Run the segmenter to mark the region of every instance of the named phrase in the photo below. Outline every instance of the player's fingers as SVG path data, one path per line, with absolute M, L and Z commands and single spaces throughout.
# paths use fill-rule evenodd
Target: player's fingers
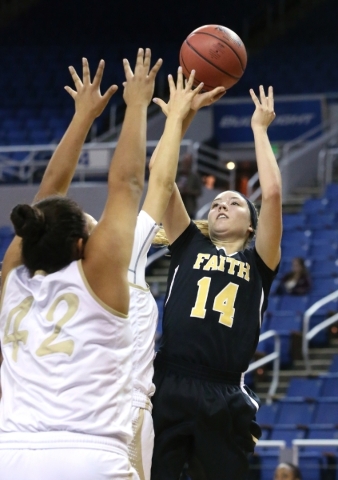
M 197 93 L 198 95 L 202 90 L 204 86 L 204 82 L 201 82 L 193 91 L 194 97 Z
M 82 58 L 82 62 L 83 80 L 83 84 L 86 85 L 90 84 L 90 72 L 88 60 L 86 58 Z
M 159 106 L 164 114 L 167 115 L 168 106 L 166 102 L 159 98 L 153 98 L 153 102 Z
M 130 66 L 129 61 L 127 59 L 123 59 L 123 64 L 125 75 L 127 80 L 133 77 L 133 73 Z
M 261 104 L 265 106 L 267 102 L 267 99 L 266 99 L 264 87 L 261 85 L 260 84 L 259 90 L 260 94 L 260 98 Z
M 103 96 L 102 98 L 108 103 L 108 102 L 113 95 L 118 89 L 118 87 L 117 85 L 114 85 L 110 86 Z
M 148 48 L 146 48 L 145 51 L 143 64 L 146 69 L 147 73 L 149 72 L 151 61 L 151 50 Z
M 163 62 L 163 61 L 160 57 L 150 71 L 148 75 L 151 79 L 154 79 L 156 76 Z
M 65 86 L 64 88 L 70 95 L 74 100 L 77 94 L 77 92 L 73 90 L 73 89 L 68 86 Z
M 144 50 L 143 48 L 139 48 L 137 54 L 135 68 L 135 73 L 137 69 L 143 66 L 144 62 Z
M 212 98 L 216 97 L 220 94 L 222 94 L 222 95 L 226 93 L 225 87 L 219 86 L 221 87 L 217 87 L 210 91 L 209 93 Z
M 182 71 L 182 67 L 180 66 L 179 65 L 177 72 L 177 81 L 176 85 L 177 89 L 181 89 L 180 90 L 184 88 L 184 80 Z
M 219 92 L 215 94 L 212 98 L 213 103 L 214 102 L 217 101 L 223 96 L 227 93 L 225 89 L 224 90 L 224 91 Z
M 72 77 L 74 84 L 76 88 L 77 89 L 83 86 L 82 82 L 73 66 L 69 66 L 69 71 Z
M 169 86 L 170 96 L 174 94 L 176 90 L 175 83 L 172 75 L 170 73 L 168 76 L 168 82 Z
M 252 99 L 254 103 L 256 106 L 256 107 L 260 106 L 260 104 L 259 100 L 256 95 L 253 89 L 250 89 L 249 91 Z
M 95 76 L 93 80 L 93 85 L 98 86 L 100 85 L 102 78 L 104 70 L 105 64 L 104 60 L 101 59 L 98 66 Z
M 273 87 L 271 86 L 269 86 L 268 93 L 268 106 L 271 111 L 274 111 L 274 104 Z
M 192 89 L 195 78 L 195 74 L 196 72 L 193 68 L 190 73 L 189 78 L 186 84 L 186 89 Z M 182 69 L 180 66 L 181 70 L 182 72 Z

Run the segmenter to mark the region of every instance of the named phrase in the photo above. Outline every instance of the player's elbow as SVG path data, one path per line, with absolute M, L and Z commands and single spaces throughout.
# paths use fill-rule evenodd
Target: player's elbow
M 125 190 L 127 195 L 129 191 L 130 195 L 136 195 L 141 196 L 144 188 L 144 175 L 139 175 L 135 173 L 135 174 L 122 175 L 116 176 L 109 178 L 108 183 L 109 187 L 112 191 L 121 190 Z
M 273 183 L 267 188 L 262 190 L 262 200 L 266 202 L 268 201 L 272 203 L 281 204 L 282 200 L 282 192 L 281 183 L 277 181 Z

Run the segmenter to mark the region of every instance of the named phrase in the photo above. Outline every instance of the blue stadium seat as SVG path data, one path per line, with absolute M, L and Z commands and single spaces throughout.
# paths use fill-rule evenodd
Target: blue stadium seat
M 309 399 L 315 399 L 319 397 L 321 393 L 323 381 L 322 378 L 317 377 L 313 378 L 305 378 L 299 377 L 301 378 L 291 378 L 286 394 L 286 397 L 303 397 Z
M 338 260 L 327 258 L 326 256 L 322 257 L 315 256 L 310 265 L 309 268 L 312 277 L 325 277 L 338 276 Z
M 336 242 L 338 243 L 338 230 L 336 229 L 324 229 L 322 230 L 313 230 L 312 232 L 311 239 L 314 240 L 325 240 L 329 241 Z
M 327 206 L 329 202 L 328 199 L 324 198 L 313 199 L 311 198 L 312 199 L 307 199 L 304 203 L 302 208 L 302 212 L 306 214 L 314 214 L 323 213 L 327 210 Z
M 338 399 L 326 398 L 319 398 L 314 415 L 312 421 L 313 424 L 327 424 L 338 423 Z
M 285 440 L 287 447 L 292 448 L 292 440 L 297 439 L 305 439 L 307 432 L 307 428 L 297 428 L 293 425 L 278 425 L 273 426 L 270 436 L 270 440 Z
M 308 257 L 316 258 L 316 256 L 325 257 L 328 259 L 331 258 L 334 260 L 337 258 L 337 242 L 325 239 L 317 240 L 314 239 L 309 242 L 309 247 L 307 253 Z
M 313 417 L 315 412 L 316 403 L 307 401 L 304 401 L 304 399 L 291 399 L 285 398 L 280 400 L 280 406 L 279 413 L 276 418 L 276 424 L 303 425 L 309 425 L 313 421 Z
M 287 231 L 283 232 L 282 239 L 282 245 L 287 244 L 295 244 L 308 245 L 311 239 L 311 232 L 308 230 L 285 230 Z
M 338 354 L 335 354 L 332 359 L 329 369 L 329 372 L 332 373 L 338 373 Z
M 317 229 L 334 228 L 337 224 L 336 214 L 331 212 L 330 213 L 312 214 L 307 214 L 306 219 L 306 228 L 308 228 L 312 230 Z
M 338 374 L 328 374 L 325 376 L 321 376 L 323 384 L 322 392 L 321 397 L 337 397 L 338 399 Z M 337 419 L 337 425 L 338 423 L 338 417 Z
M 338 184 L 336 183 L 331 183 L 326 186 L 325 194 L 324 194 L 326 198 L 336 200 L 338 200 Z
M 258 423 L 261 427 L 264 426 L 271 426 L 275 424 L 276 419 L 280 405 L 280 403 L 279 402 L 275 402 L 269 405 L 265 404 L 264 404 L 260 407 L 256 415 L 256 418 Z
M 338 290 L 338 278 L 313 278 L 312 281 L 312 288 L 311 295 L 317 295 L 317 296 L 321 295 L 323 296 L 328 295 L 333 292 L 337 290 Z
M 280 297 L 279 308 L 279 310 L 286 311 L 292 311 L 298 314 L 300 313 L 302 314 L 308 307 L 309 297 L 306 295 L 291 295 L 285 294 Z
M 301 230 L 305 229 L 306 221 L 306 215 L 302 213 L 297 213 L 295 214 L 283 214 L 283 231 L 285 232 L 289 230 L 293 231 L 296 230 L 294 229 Z

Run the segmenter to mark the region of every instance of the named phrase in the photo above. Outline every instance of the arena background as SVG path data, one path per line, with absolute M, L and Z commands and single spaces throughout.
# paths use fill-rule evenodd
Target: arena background
M 248 50 L 248 66 L 242 78 L 215 107 L 205 109 L 199 113 L 182 146 L 182 155 L 187 151 L 193 154 L 194 168 L 204 180 L 203 193 L 199 199 L 198 217 L 205 217 L 210 199 L 221 189 L 236 188 L 250 196 L 259 206 L 260 192 L 257 180 L 250 119 L 253 109 L 248 93 L 249 88 L 273 85 L 276 97 L 276 121 L 269 134 L 283 175 L 283 222 L 282 261 L 263 322 L 262 339 L 246 381 L 259 393 L 263 405 L 257 417 L 263 428 L 263 437 L 251 461 L 250 479 L 271 480 L 279 458 L 299 463 L 305 480 L 337 480 L 338 436 L 338 197 L 337 173 L 338 139 L 338 0 L 284 0 L 162 1 L 66 0 L 0 0 L 0 253 L 2 257 L 13 235 L 9 222 L 9 210 L 19 201 L 31 201 L 49 158 L 72 116 L 74 103 L 62 87 L 72 84 L 67 65 L 81 69 L 81 57 L 88 57 L 93 72 L 102 57 L 107 63 L 102 89 L 112 83 L 123 84 L 122 58 L 127 57 L 133 63 L 137 47 L 151 47 L 154 59 L 161 56 L 165 61 L 158 77 L 155 95 L 167 98 L 167 74 L 177 72 L 179 46 L 190 32 L 201 25 L 216 24 L 227 26 L 240 35 Z M 88 137 L 70 193 L 88 212 L 97 217 L 102 209 L 106 191 L 107 169 L 123 117 L 124 107 L 121 87 L 103 115 L 96 121 Z M 304 257 L 312 277 L 312 288 L 309 294 L 296 297 L 275 294 L 277 284 L 295 256 Z M 147 277 L 162 311 L 167 263 L 162 250 L 151 250 Z M 148 129 L 148 156 L 161 135 L 164 119 L 154 104 L 149 110 Z

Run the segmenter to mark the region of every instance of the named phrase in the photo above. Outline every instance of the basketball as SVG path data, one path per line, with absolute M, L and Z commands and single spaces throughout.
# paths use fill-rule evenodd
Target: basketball
M 181 46 L 179 59 L 185 78 L 189 77 L 191 70 L 196 69 L 194 85 L 204 82 L 204 90 L 209 91 L 219 86 L 223 86 L 227 90 L 239 81 L 245 70 L 247 62 L 247 55 L 245 45 L 237 34 L 233 31 L 226 27 L 218 25 L 205 25 L 194 30 L 185 40 Z

